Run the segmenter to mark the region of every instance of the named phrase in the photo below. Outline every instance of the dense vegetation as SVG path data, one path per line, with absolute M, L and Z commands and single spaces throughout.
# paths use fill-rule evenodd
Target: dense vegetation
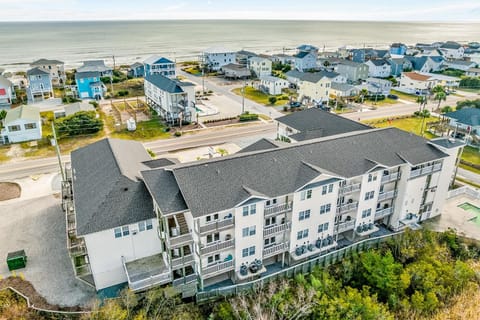
M 476 108 L 480 108 L 480 99 L 475 99 L 477 100 L 468 100 L 458 101 L 457 103 L 456 110 L 459 110 L 466 107 Z
M 480 277 L 480 246 L 475 242 L 461 239 L 453 232 L 438 233 L 425 231 L 406 232 L 402 238 L 388 242 L 378 249 L 356 254 L 339 263 L 324 269 L 319 268 L 307 275 L 298 275 L 293 279 L 282 279 L 268 284 L 251 292 L 215 303 L 198 306 L 193 303 L 183 303 L 171 288 L 160 288 L 138 295 L 125 291 L 120 299 L 108 301 L 101 306 L 97 306 L 92 314 L 83 317 L 84 320 L 129 319 L 137 320 L 150 319 L 207 319 L 211 320 L 228 319 L 368 319 L 376 320 L 405 319 L 473 319 L 472 315 L 477 316 L 480 311 L 479 291 Z M 10 306 L 9 312 L 28 312 L 21 306 L 15 310 Z
M 55 120 L 55 125 L 60 136 L 73 136 L 85 134 L 92 134 L 98 132 L 103 129 L 103 121 L 99 118 L 97 118 L 95 111 L 80 111 L 70 116 L 62 118 Z
M 460 82 L 460 87 L 471 88 L 480 88 L 480 77 L 464 77 Z

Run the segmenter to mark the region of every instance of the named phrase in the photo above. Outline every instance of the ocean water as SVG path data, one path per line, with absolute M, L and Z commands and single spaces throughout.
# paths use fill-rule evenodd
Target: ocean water
M 391 22 L 293 21 L 255 21 L 217 20 L 187 21 L 175 20 L 170 21 L 46 22 L 30 22 L 0 23 L 0 67 L 10 70 L 26 69 L 26 64 L 40 58 L 58 59 L 65 62 L 68 67 L 76 67 L 82 60 L 93 59 L 105 59 L 108 64 L 113 64 L 113 55 L 118 64 L 129 64 L 143 59 L 153 54 L 160 54 L 179 61 L 197 58 L 204 48 L 220 45 L 236 50 L 242 49 L 265 53 L 292 52 L 297 45 L 306 43 L 330 50 L 346 45 L 359 47 L 368 46 L 384 47 L 393 42 L 415 43 L 454 40 L 462 42 L 473 41 L 480 41 L 480 23 L 413 23 Z

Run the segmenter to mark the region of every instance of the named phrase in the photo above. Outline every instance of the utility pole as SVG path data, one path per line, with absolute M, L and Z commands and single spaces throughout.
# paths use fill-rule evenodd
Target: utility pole
M 62 178 L 62 181 L 66 181 L 64 170 L 61 159 L 60 151 L 57 139 L 56 132 L 54 125 L 54 121 L 52 121 L 52 129 L 53 137 L 55 144 L 56 152 L 58 160 Z
M 246 79 L 244 79 L 244 82 L 242 90 L 242 113 L 240 114 L 244 114 L 245 112 L 245 95 L 246 83 Z
M 112 58 L 113 56 L 113 70 L 117 69 L 116 68 L 116 64 L 115 57 L 113 54 Z

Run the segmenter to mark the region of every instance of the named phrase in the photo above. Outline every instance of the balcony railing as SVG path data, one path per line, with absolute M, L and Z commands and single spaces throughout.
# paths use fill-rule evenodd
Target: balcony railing
M 264 212 L 264 216 L 267 217 L 272 215 L 279 214 L 292 210 L 292 202 L 288 202 L 290 203 L 285 203 L 267 207 L 265 207 Z
M 192 263 L 194 261 L 193 256 L 194 255 L 190 254 L 188 255 L 182 256 L 184 257 L 173 258 L 171 263 L 173 269 L 180 267 L 184 265 L 188 265 Z
M 192 274 L 181 278 L 175 279 L 172 281 L 172 285 L 175 287 L 179 287 L 177 286 L 188 284 L 197 281 L 197 274 Z
M 354 229 L 355 223 L 355 219 L 353 219 L 353 220 L 341 223 L 338 226 L 337 232 L 340 233 L 350 230 Z
M 234 269 L 234 260 L 229 260 L 231 261 L 221 262 L 214 265 L 208 266 L 202 269 L 202 276 L 204 277 L 208 276 L 212 276 L 216 274 L 226 272 Z
M 436 164 L 432 166 L 429 166 L 410 171 L 410 179 L 418 177 L 429 174 L 435 172 L 440 171 L 442 168 L 442 164 Z
M 358 191 L 361 189 L 361 183 L 357 183 L 353 184 L 347 185 L 340 189 L 340 194 L 344 195 Z
M 378 210 L 375 212 L 375 216 L 374 218 L 375 220 L 383 218 L 393 213 L 393 207 L 389 207 L 384 209 Z
M 357 201 L 353 201 L 355 202 L 345 204 L 340 206 L 338 206 L 336 211 L 337 215 L 338 215 L 351 211 L 356 210 L 358 207 L 358 203 Z
M 202 255 L 203 254 L 208 254 L 213 252 L 230 248 L 234 247 L 235 243 L 234 239 L 233 239 L 225 241 L 213 243 L 214 244 L 210 244 L 200 249 Z
M 401 176 L 399 172 L 397 172 L 387 175 L 383 175 L 381 179 L 381 183 L 387 183 L 398 180 Z
M 394 191 L 383 192 L 385 193 L 380 193 L 378 197 L 378 201 L 381 201 L 391 199 L 395 197 L 397 193 L 396 190 L 392 190 Z
M 266 227 L 263 232 L 264 236 L 264 237 L 269 236 L 273 234 L 279 233 L 290 229 L 290 222 L 288 222 L 283 224 L 271 226 Z
M 279 253 L 283 252 L 288 251 L 289 247 L 289 243 L 287 242 L 288 243 L 283 243 L 274 245 L 263 250 L 263 258 L 265 259 L 273 256 Z
M 170 237 L 170 244 L 172 247 L 176 247 L 187 244 L 193 241 L 191 234 L 185 234 L 174 237 Z
M 148 288 L 156 285 L 165 284 L 169 282 L 170 282 L 171 277 L 169 273 L 163 273 L 140 280 L 134 282 L 129 280 L 129 286 L 131 290 L 136 291 Z
M 225 228 L 230 227 L 234 225 L 234 219 L 232 218 L 228 218 L 230 219 L 225 219 L 221 221 L 217 221 L 200 227 L 200 233 L 204 233 L 216 230 L 220 230 Z

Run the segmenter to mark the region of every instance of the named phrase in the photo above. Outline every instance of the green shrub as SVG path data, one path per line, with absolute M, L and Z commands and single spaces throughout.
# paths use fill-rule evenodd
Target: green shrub
M 128 90 L 119 90 L 117 94 L 120 98 L 121 97 L 128 96 L 129 92 Z
M 243 122 L 247 121 L 251 121 L 258 120 L 258 114 L 255 114 L 245 113 L 239 116 L 239 121 Z
M 181 131 L 177 131 L 173 134 L 177 137 L 178 137 L 182 136 L 182 132 Z

